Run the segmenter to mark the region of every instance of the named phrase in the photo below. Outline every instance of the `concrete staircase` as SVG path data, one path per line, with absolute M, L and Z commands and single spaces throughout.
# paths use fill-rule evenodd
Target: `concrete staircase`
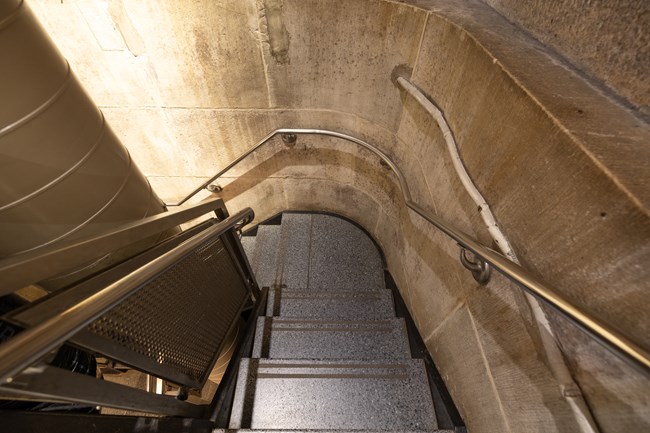
M 234 430 L 275 431 L 450 431 L 438 429 L 431 393 L 423 361 L 411 358 L 408 336 L 404 320 L 396 317 L 391 290 L 385 289 L 382 259 L 371 239 L 354 224 L 332 216 L 284 213 L 280 224 L 260 225 L 255 236 L 243 236 L 242 241 L 260 286 L 271 287 L 265 316 L 258 319 L 251 359 L 242 359 L 229 427 Z

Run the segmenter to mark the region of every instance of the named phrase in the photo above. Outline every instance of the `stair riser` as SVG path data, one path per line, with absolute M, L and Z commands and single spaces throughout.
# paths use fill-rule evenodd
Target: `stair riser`
M 400 319 L 381 321 L 351 322 L 347 321 L 332 322 L 259 318 L 253 352 L 253 358 L 318 359 L 397 360 L 410 359 L 410 351 L 404 322 Z
M 392 295 L 388 289 L 374 292 L 331 292 L 275 290 L 270 292 L 266 316 L 279 316 L 285 318 L 297 318 L 319 320 L 383 320 L 395 317 L 395 313 Z

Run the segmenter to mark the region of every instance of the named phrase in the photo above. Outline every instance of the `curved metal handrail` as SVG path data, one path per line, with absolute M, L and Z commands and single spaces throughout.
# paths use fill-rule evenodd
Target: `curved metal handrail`
M 268 142 L 278 134 L 302 134 L 331 136 L 355 143 L 377 155 L 396 175 L 407 207 L 450 237 L 463 247 L 470 250 L 520 287 L 571 320 L 577 326 L 604 346 L 650 376 L 650 352 L 613 328 L 575 306 L 558 291 L 527 270 L 495 251 L 481 244 L 468 235 L 445 222 L 413 201 L 410 190 L 403 174 L 399 168 L 385 153 L 375 146 L 365 141 L 350 135 L 329 130 L 319 129 L 281 128 L 273 131 L 180 201 L 167 206 L 180 206 Z

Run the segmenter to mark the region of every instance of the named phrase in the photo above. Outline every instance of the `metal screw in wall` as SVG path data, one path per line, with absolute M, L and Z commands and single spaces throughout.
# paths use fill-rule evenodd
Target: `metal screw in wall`
M 294 147 L 297 141 L 297 135 L 295 134 L 289 133 L 287 134 L 282 134 L 282 140 L 284 144 L 288 147 Z

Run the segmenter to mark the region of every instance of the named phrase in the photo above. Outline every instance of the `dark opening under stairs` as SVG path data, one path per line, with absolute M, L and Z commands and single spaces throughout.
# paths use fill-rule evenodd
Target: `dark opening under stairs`
M 285 213 L 242 237 L 242 243 L 255 273 L 259 287 L 270 287 L 265 316 L 257 320 L 251 357 L 241 361 L 228 429 L 264 431 L 418 431 L 441 432 L 465 431 L 458 421 L 452 423 L 439 390 L 423 356 L 413 357 L 413 341 L 417 341 L 410 318 L 397 317 L 393 290 L 386 288 L 384 265 L 379 249 L 362 229 L 342 218 L 320 214 Z M 437 422 L 441 413 L 444 419 L 442 423 Z

